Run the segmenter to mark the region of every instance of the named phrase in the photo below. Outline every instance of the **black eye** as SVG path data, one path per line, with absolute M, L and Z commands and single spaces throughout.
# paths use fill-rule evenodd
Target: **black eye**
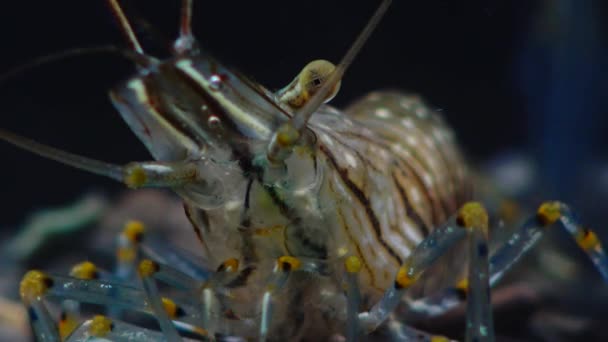
M 318 86 L 321 85 L 322 82 L 321 79 L 317 78 L 314 78 L 312 81 L 314 86 Z

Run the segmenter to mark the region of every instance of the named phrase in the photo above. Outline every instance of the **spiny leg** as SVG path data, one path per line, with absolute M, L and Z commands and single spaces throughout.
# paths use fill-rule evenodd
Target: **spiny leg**
M 461 208 L 457 217 L 452 217 L 443 225 L 434 230 L 420 243 L 403 263 L 399 269 L 396 275 L 394 284 L 385 293 L 378 303 L 373 306 L 368 312 L 360 313 L 359 318 L 364 328 L 368 331 L 373 331 L 387 319 L 400 303 L 407 289 L 414 285 L 425 270 L 429 268 L 434 262 L 457 242 L 463 239 L 467 234 L 467 230 L 459 224 L 459 218 L 465 214 L 465 209 L 471 207 L 466 205 Z
M 491 276 L 490 281 L 492 285 L 498 282 L 509 269 L 527 252 L 536 245 L 547 229 L 555 223 L 559 222 L 566 231 L 570 234 L 577 244 L 587 255 L 591 260 L 602 276 L 604 281 L 608 282 L 608 258 L 595 232 L 585 227 L 569 206 L 561 202 L 555 201 L 550 201 L 544 203 L 539 207 L 535 216 L 527 220 L 518 231 L 514 233 L 507 243 L 504 244 L 490 259 L 490 268 Z
M 194 282 L 207 280 L 212 272 L 208 269 L 200 265 L 201 260 L 197 257 L 186 252 L 175 248 L 164 240 L 160 241 L 146 238 L 146 227 L 142 222 L 135 220 L 131 220 L 126 223 L 123 230 L 118 236 L 116 256 L 117 261 L 115 276 L 108 279 L 116 278 L 119 282 L 131 280 L 136 274 L 136 269 L 137 263 L 142 256 L 156 261 L 163 265 L 172 265 L 171 270 L 161 267 L 162 272 L 156 274 L 157 278 L 179 288 L 194 288 Z
M 345 276 L 347 303 L 347 323 L 346 342 L 356 342 L 360 333 L 358 312 L 359 314 L 359 308 L 361 301 L 361 296 L 358 281 L 358 276 L 362 266 L 361 260 L 355 256 L 351 256 L 346 258 L 344 263 L 346 272 Z
M 468 280 L 463 280 L 454 288 L 447 289 L 439 294 L 409 304 L 411 308 L 425 316 L 435 316 L 453 308 L 465 299 L 468 300 L 466 341 L 492 341 L 494 337 L 492 327 L 492 313 L 489 292 L 490 286 L 495 285 L 518 260 L 536 245 L 546 230 L 555 223 L 560 222 L 565 229 L 573 238 L 579 246 L 590 258 L 602 276 L 606 280 L 608 265 L 605 253 L 595 233 L 581 225 L 580 221 L 568 206 L 560 202 L 545 202 L 538 209 L 536 215 L 528 219 L 488 260 L 487 253 L 487 239 L 482 233 L 482 229 L 474 230 L 475 234 L 469 234 L 470 263 Z
M 260 342 L 263 342 L 267 340 L 270 328 L 273 311 L 273 302 L 274 298 L 278 292 L 280 290 L 284 287 L 292 271 L 295 271 L 301 268 L 302 264 L 300 259 L 290 256 L 283 256 L 279 258 L 278 257 L 272 278 L 270 280 L 262 297 L 262 314 L 259 331 L 259 338 Z
M 46 309 L 43 299 L 47 297 L 59 298 L 77 301 L 81 303 L 88 303 L 102 305 L 112 308 L 116 307 L 126 310 L 140 312 L 158 317 L 160 312 L 154 306 L 158 304 L 147 300 L 147 297 L 152 297 L 156 300 L 161 302 L 162 307 L 177 327 L 202 337 L 206 336 L 206 331 L 193 325 L 200 317 L 198 310 L 199 305 L 192 300 L 188 303 L 177 303 L 167 298 L 163 298 L 158 295 L 154 296 L 154 291 L 148 290 L 149 295 L 140 289 L 104 280 L 92 279 L 86 280 L 70 277 L 52 276 L 39 271 L 30 271 L 24 277 L 21 284 L 22 299 L 28 309 L 34 330 L 39 339 L 43 339 L 49 336 L 53 342 L 54 335 L 58 335 L 54 322 Z
M 20 285 L 20 293 L 22 300 L 26 306 L 29 318 L 35 335 L 39 341 L 48 342 L 57 342 L 61 341 L 59 333 L 53 320 L 50 315 L 46 306 L 42 298 L 47 294 L 48 290 L 53 286 L 53 280 L 45 275 L 43 272 L 33 270 L 28 272 L 24 277 Z
M 116 269 L 115 274 L 118 279 L 126 281 L 134 278 L 136 266 L 136 260 L 140 258 L 139 243 L 142 241 L 145 231 L 143 223 L 138 221 L 130 221 L 125 224 L 123 231 L 119 235 L 117 240 L 116 261 Z
M 62 301 L 61 308 L 61 312 L 59 324 L 59 332 L 62 340 L 65 340 L 77 327 L 80 316 L 80 304 L 77 300 L 67 299 Z M 70 272 L 70 276 L 79 279 L 84 280 L 99 279 L 99 273 L 96 266 L 92 262 L 85 261 L 73 266 Z
M 169 341 L 182 341 L 181 337 L 169 317 L 157 286 L 153 277 L 154 274 L 160 270 L 158 264 L 148 259 L 146 259 L 141 261 L 138 268 L 138 272 L 142 281 L 146 296 L 151 305 L 161 329 Z
M 172 300 L 168 298 L 160 296 L 160 292 L 156 284 L 157 279 L 175 288 L 189 291 L 192 297 L 196 297 L 197 292 L 203 285 L 201 282 L 180 271 L 169 266 L 158 263 L 148 259 L 144 259 L 139 263 L 138 272 L 142 280 L 146 297 L 150 304 L 158 321 L 162 331 L 170 341 L 180 341 L 181 337 L 178 332 L 178 330 L 194 334 L 204 338 L 210 336 L 210 327 L 207 323 L 205 310 L 201 314 L 199 308 L 207 308 L 199 302 L 201 301 L 194 300 L 195 304 L 191 309 L 183 305 L 178 305 Z M 238 267 L 238 262 L 234 263 L 233 258 L 223 264 L 229 269 L 228 272 L 234 272 Z M 221 265 L 217 273 L 211 278 L 223 279 L 222 275 L 223 271 Z M 196 325 L 201 319 L 204 327 L 204 329 Z M 179 322 L 175 319 L 183 319 Z
M 487 241 L 488 217 L 486 212 L 482 205 L 476 202 L 468 202 L 460 209 L 457 216 L 452 218 L 444 225 L 436 229 L 423 241 L 419 245 L 405 261 L 397 273 L 394 285 L 388 289 L 381 300 L 369 311 L 358 315 L 362 323 L 369 331 L 373 330 L 385 321 L 400 303 L 407 289 L 414 285 L 423 274 L 435 261 L 458 241 L 467 236 L 470 253 L 469 274 L 468 286 L 474 294 L 467 309 L 467 340 L 473 340 L 477 339 L 491 341 L 493 336 L 492 316 L 487 314 L 490 309 L 489 289 Z M 404 336 L 416 336 L 425 340 L 431 340 L 444 337 L 439 337 L 420 332 L 403 324 L 396 324 L 394 332 Z
M 359 341 L 360 334 L 359 309 L 361 300 L 358 282 L 357 278 L 362 265 L 360 259 L 354 255 L 346 258 L 344 263 L 346 271 L 345 282 L 347 301 L 346 342 L 354 342 Z M 441 336 L 433 335 L 420 331 L 409 326 L 390 317 L 388 321 L 388 332 L 394 341 L 415 341 L 442 342 L 448 342 L 447 338 Z
M 578 245 L 590 258 L 602 276 L 604 280 L 608 282 L 608 260 L 603 248 L 594 232 L 584 227 L 568 205 L 560 202 L 545 202 L 539 206 L 535 215 L 526 220 L 524 224 L 511 235 L 504 244 L 489 257 L 489 278 L 490 286 L 495 286 L 510 269 L 528 252 L 539 242 L 546 230 L 555 223 L 560 222 L 566 231 L 571 235 Z M 409 307 L 420 317 L 431 317 L 440 315 L 454 308 L 467 298 L 469 291 L 466 286 L 466 281 L 458 285 L 445 290 L 435 295 L 408 303 Z
M 232 258 L 225 261 L 218 266 L 216 272 L 212 274 L 203 286 L 201 294 L 202 308 L 201 306 L 202 316 L 202 324 L 209 332 L 216 332 L 219 328 L 222 315 L 221 316 L 222 296 L 219 290 L 224 288 L 229 283 L 235 279 L 238 275 L 239 265 L 239 260 Z
M 467 288 L 470 294 L 467 305 L 466 324 L 466 341 L 489 342 L 494 341 L 494 336 L 493 319 L 490 295 L 490 290 L 488 264 L 488 216 L 486 210 L 480 205 L 476 203 L 465 204 L 465 208 L 459 217 L 460 224 L 467 228 L 468 234 L 468 259 L 469 257 Z
M 153 331 L 109 318 L 104 316 L 99 315 L 82 323 L 65 342 L 78 341 L 85 341 L 91 339 L 100 339 L 114 341 L 128 341 L 133 339 L 133 336 L 137 336 L 138 340 L 154 342 L 163 342 L 168 340 L 161 332 Z

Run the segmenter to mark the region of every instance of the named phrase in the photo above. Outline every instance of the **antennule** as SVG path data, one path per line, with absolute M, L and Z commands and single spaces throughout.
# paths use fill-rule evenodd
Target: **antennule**
M 182 0 L 181 16 L 180 23 L 180 30 L 178 39 L 174 42 L 174 51 L 178 54 L 182 54 L 192 50 L 194 48 L 195 40 L 194 36 L 192 32 L 192 24 L 193 0 Z
M 134 31 L 125 14 L 117 0 L 108 0 L 108 3 L 113 13 L 117 19 L 120 27 L 127 40 L 130 45 L 131 49 L 140 54 L 144 54 L 144 51 L 134 32 Z

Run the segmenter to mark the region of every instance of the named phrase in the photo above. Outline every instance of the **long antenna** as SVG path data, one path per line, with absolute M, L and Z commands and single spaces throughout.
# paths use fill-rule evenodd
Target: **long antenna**
M 74 57 L 103 53 L 116 54 L 125 58 L 135 63 L 137 66 L 145 68 L 159 62 L 152 57 L 138 53 L 134 51 L 128 50 L 114 46 L 109 45 L 107 46 L 99 46 L 76 48 L 62 51 L 33 59 L 15 67 L 4 73 L 0 74 L 0 86 L 12 78 L 32 69 L 48 64 Z
M 120 27 L 128 42 L 131 48 L 136 52 L 140 54 L 144 54 L 142 47 L 135 34 L 133 29 L 120 5 L 117 0 L 108 0 L 108 3 L 113 13 L 117 19 Z
M 192 32 L 192 20 L 193 4 L 193 0 L 182 0 L 182 5 L 180 19 L 180 28 L 179 35 L 178 39 L 174 42 L 174 51 L 178 54 L 182 54 L 193 50 L 195 45 L 195 40 L 194 36 Z
M 180 27 L 180 37 L 192 36 L 192 16 L 193 0 L 182 0 L 181 20 Z

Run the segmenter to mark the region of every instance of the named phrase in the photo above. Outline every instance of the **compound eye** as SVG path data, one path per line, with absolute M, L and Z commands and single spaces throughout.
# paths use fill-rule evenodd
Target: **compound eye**
M 293 81 L 286 87 L 280 90 L 277 94 L 280 102 L 285 104 L 294 109 L 301 108 L 308 100 L 314 96 L 317 92 L 325 83 L 335 69 L 335 65 L 328 61 L 324 60 L 316 60 L 307 64 Z M 336 95 L 340 88 L 340 83 L 339 81 L 327 95 L 324 102 L 328 102 Z
M 323 85 L 332 72 L 334 71 L 335 67 L 333 64 L 325 60 L 315 60 L 306 65 L 299 75 L 300 81 L 299 81 L 302 86 L 304 90 L 308 92 L 309 96 L 313 96 Z

